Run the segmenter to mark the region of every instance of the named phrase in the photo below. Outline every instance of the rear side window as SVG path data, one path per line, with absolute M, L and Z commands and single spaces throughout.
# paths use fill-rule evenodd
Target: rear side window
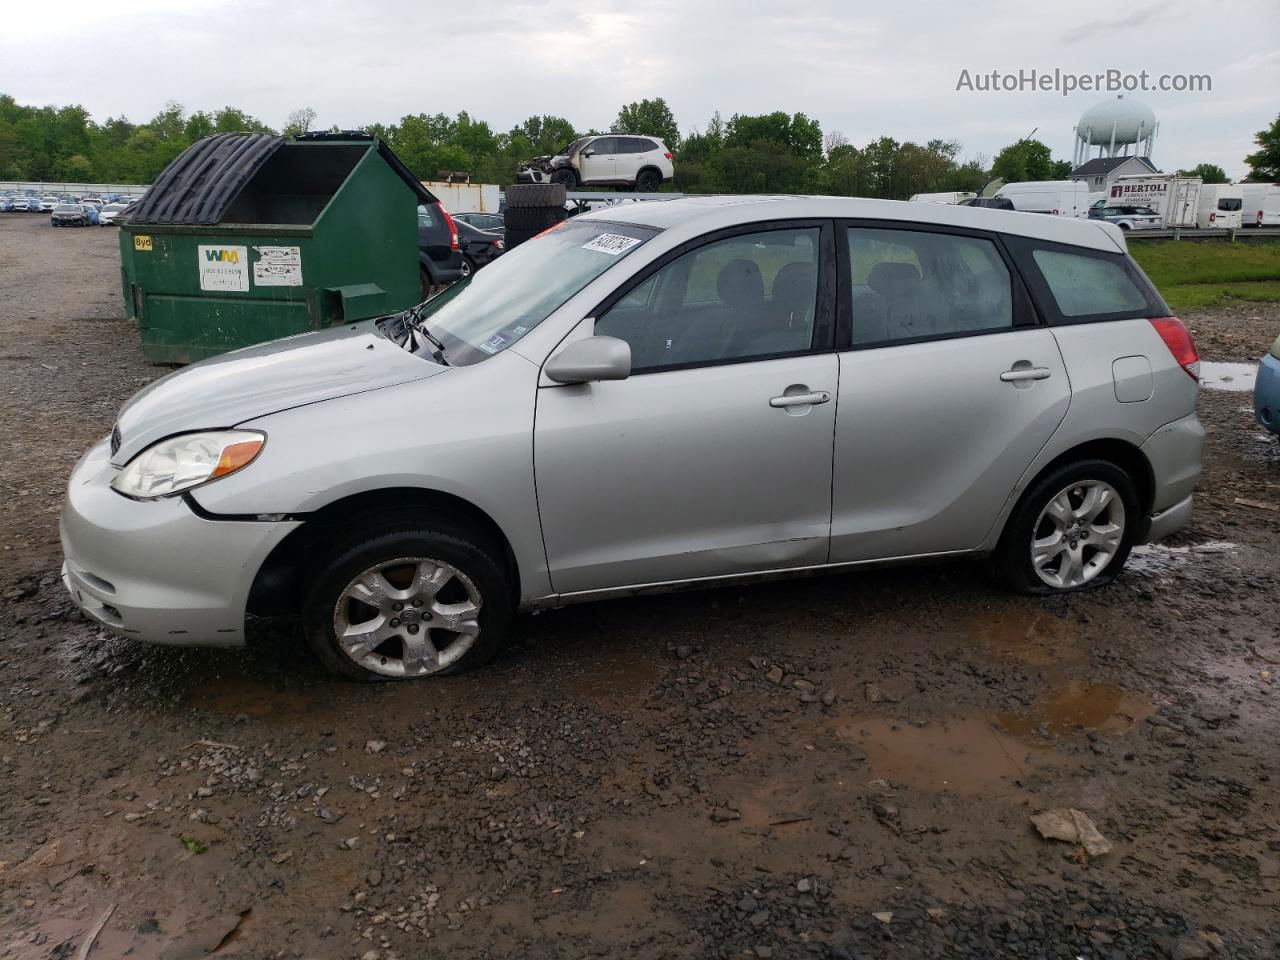
M 985 238 L 909 230 L 850 228 L 847 232 L 852 283 L 851 294 L 853 344 L 857 346 L 1012 329 L 1014 322 L 1011 274 L 993 243 Z
M 423 205 L 417 207 L 418 228 L 432 227 L 434 222 L 429 208 Z
M 1035 249 L 1032 254 L 1060 313 L 1067 318 L 1143 311 L 1148 305 L 1148 299 L 1137 283 L 1123 260 L 1090 256 L 1049 249 Z

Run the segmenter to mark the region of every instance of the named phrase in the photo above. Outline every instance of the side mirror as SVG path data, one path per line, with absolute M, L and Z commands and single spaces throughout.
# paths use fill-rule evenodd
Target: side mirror
M 585 158 L 589 158 L 595 154 L 595 151 L 590 149 L 582 152 L 582 156 Z
M 627 379 L 631 371 L 631 353 L 629 344 L 622 340 L 606 336 L 594 336 L 572 342 L 554 356 L 545 367 L 547 377 L 557 382 L 568 384 L 598 381 L 614 381 Z

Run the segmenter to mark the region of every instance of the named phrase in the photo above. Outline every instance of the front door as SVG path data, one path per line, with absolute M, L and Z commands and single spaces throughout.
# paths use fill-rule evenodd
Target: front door
M 846 233 L 842 270 L 852 327 L 851 348 L 840 353 L 839 415 L 835 445 L 831 561 L 843 562 L 969 550 L 981 545 L 1018 481 L 1065 416 L 1071 389 L 1053 332 L 1036 324 L 1028 302 L 993 239 L 956 232 L 850 227 Z
M 821 251 L 831 249 L 831 226 L 808 225 L 723 236 L 665 258 L 599 312 L 593 332 L 625 339 L 632 349 L 633 374 L 625 381 L 541 387 L 538 391 L 534 451 L 539 507 L 553 588 L 567 593 L 822 564 L 828 554 L 831 500 L 831 447 L 835 421 L 838 361 L 831 348 L 833 296 L 818 298 Z
M 615 179 L 616 159 L 615 155 L 617 138 L 611 137 L 601 137 L 586 145 L 579 157 L 578 163 L 580 178 L 583 182 L 603 182 Z

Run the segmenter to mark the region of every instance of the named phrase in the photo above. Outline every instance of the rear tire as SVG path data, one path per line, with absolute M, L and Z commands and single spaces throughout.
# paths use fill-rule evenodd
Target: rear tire
M 637 176 L 635 184 L 635 191 L 643 193 L 650 193 L 657 192 L 661 185 L 663 179 L 661 175 L 658 171 L 650 169 L 640 171 Z
M 1090 459 L 1064 464 L 1038 480 L 1016 507 L 989 562 L 992 572 L 1009 588 L 1021 593 L 1041 595 L 1072 592 L 1104 586 L 1114 580 L 1128 560 L 1140 522 L 1141 510 L 1135 484 L 1127 473 L 1108 460 Z
M 310 572 L 302 619 L 307 642 L 329 671 L 356 681 L 415 679 L 456 674 L 485 663 L 500 649 L 515 609 L 515 598 L 499 548 L 471 531 L 428 516 L 366 518 L 330 540 L 329 558 L 319 561 Z

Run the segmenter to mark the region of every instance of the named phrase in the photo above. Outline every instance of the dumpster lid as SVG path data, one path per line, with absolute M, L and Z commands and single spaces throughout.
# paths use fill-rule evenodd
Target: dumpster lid
M 258 133 L 223 133 L 197 141 L 164 169 L 142 199 L 130 208 L 125 218 L 128 224 L 164 224 L 213 225 L 219 223 L 245 186 L 277 151 L 289 141 L 283 136 Z M 438 201 L 408 169 L 383 141 L 363 132 L 350 131 L 339 133 L 303 134 L 297 141 L 375 141 L 377 150 L 391 169 L 411 188 L 420 203 L 430 204 Z
M 183 224 L 210 225 L 218 223 L 244 186 L 287 140 L 282 136 L 254 133 L 223 133 L 199 140 L 180 155 L 163 170 L 145 196 L 128 211 L 128 224 Z

